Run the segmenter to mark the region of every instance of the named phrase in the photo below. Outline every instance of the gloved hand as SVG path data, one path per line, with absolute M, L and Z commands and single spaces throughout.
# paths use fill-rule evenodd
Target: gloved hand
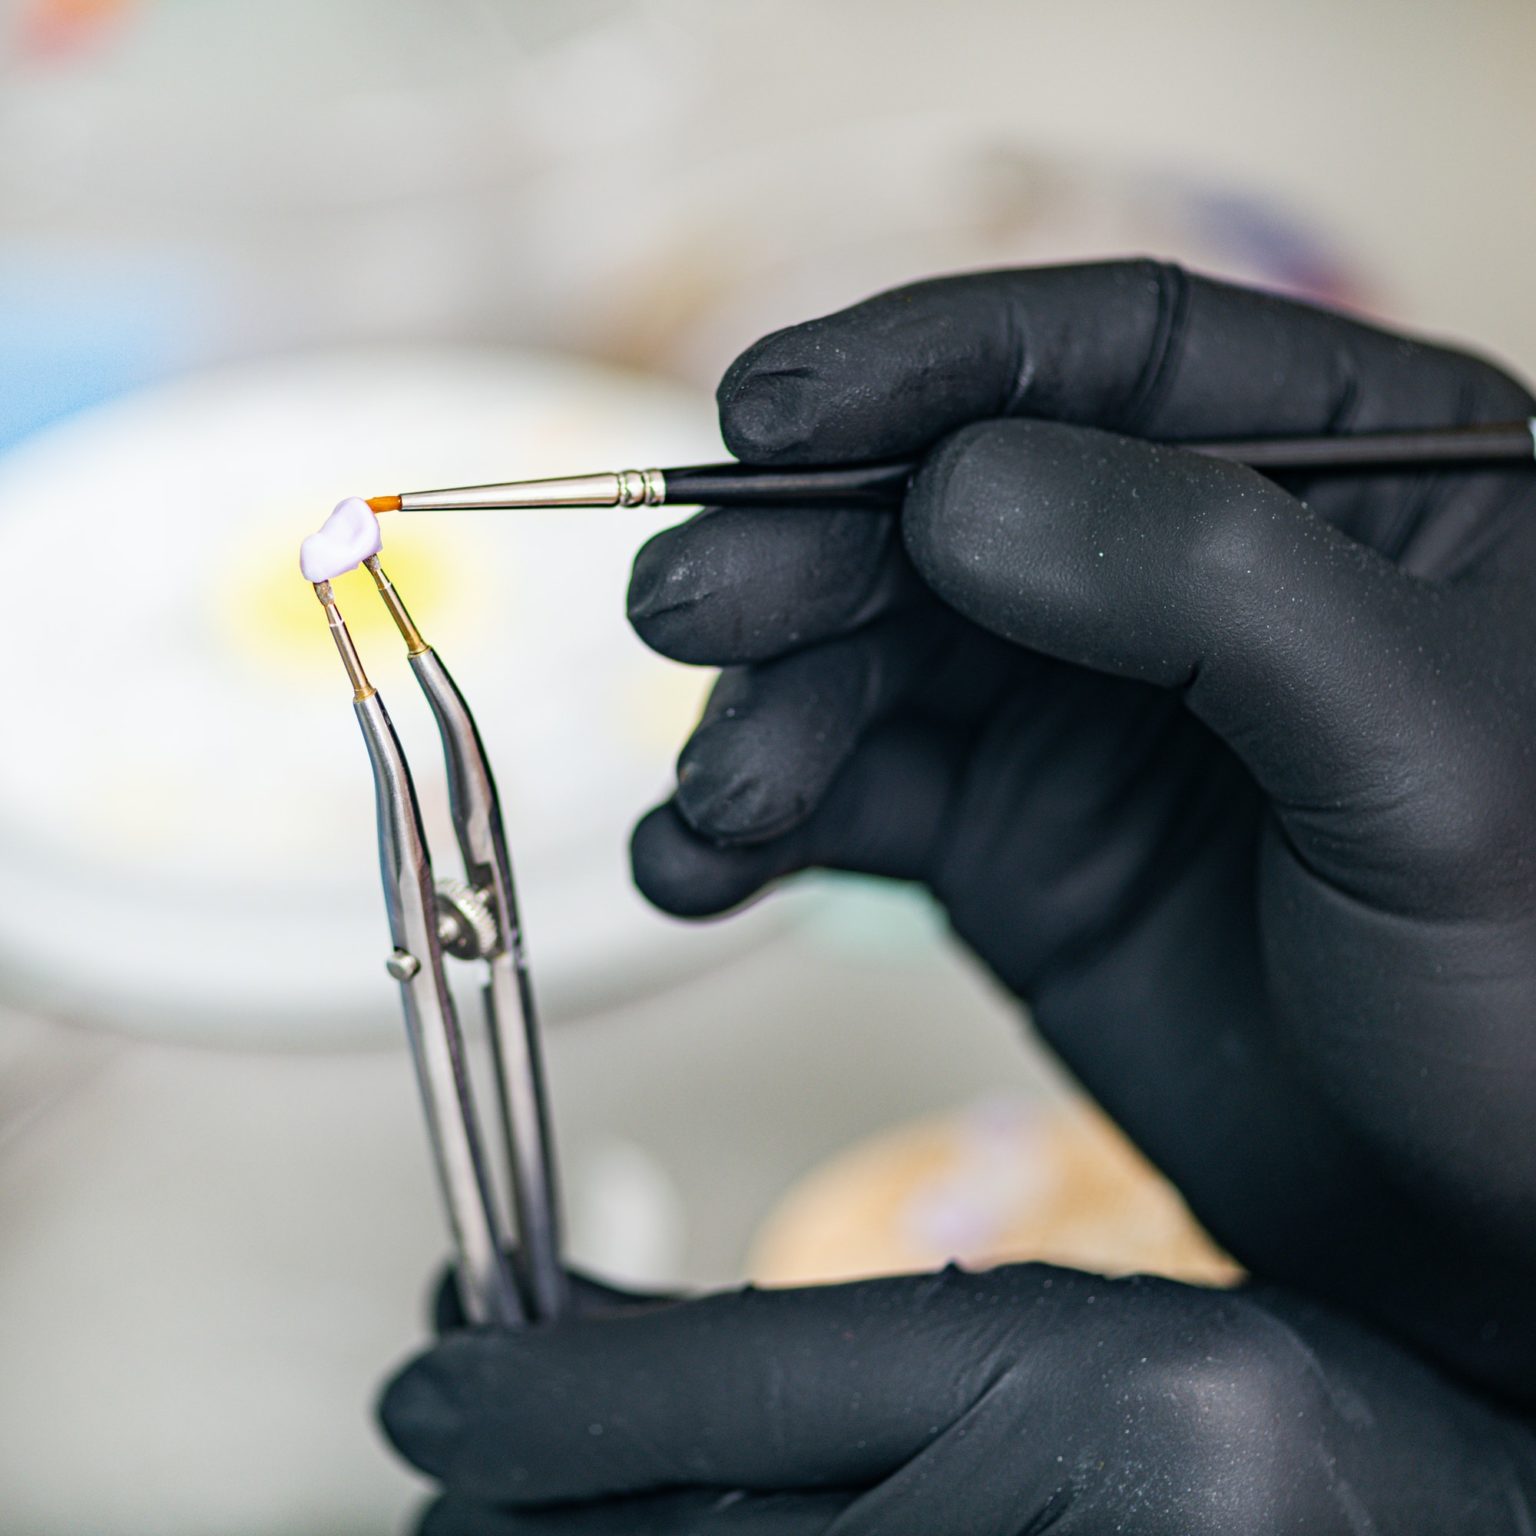
M 643 891 L 666 910 L 698 916 L 730 908 L 776 877 L 813 864 L 925 882 L 967 944 L 1030 1006 L 1037 1027 L 1092 1093 L 1176 1184 L 1213 1235 L 1255 1275 L 1323 1297 L 1401 1337 L 1469 1380 L 1536 1403 L 1536 471 L 1526 466 L 1272 482 L 1254 472 L 1139 440 L 1351 431 L 1523 418 L 1536 408 L 1525 390 L 1484 362 L 1375 331 L 1328 313 L 1139 262 L 1003 273 L 924 283 L 766 338 L 730 367 L 719 392 L 725 441 L 743 460 L 784 463 L 928 454 L 898 519 L 861 512 L 713 511 L 653 540 L 636 561 L 630 614 L 646 642 L 669 656 L 728 667 L 680 759 L 677 796 L 637 828 L 633 869 Z
M 785 464 L 929 453 L 899 518 L 862 512 L 711 511 L 646 546 L 630 592 L 635 627 L 666 655 L 728 668 L 680 761 L 678 794 L 636 829 L 635 877 L 654 902 L 688 916 L 725 911 L 779 876 L 817 864 L 922 881 L 1083 1082 L 1178 1185 L 1211 1232 L 1263 1282 L 1238 1297 L 1158 1282 L 1109 1283 L 1043 1269 L 706 1301 L 513 1335 L 456 1335 L 398 1381 L 384 1411 L 399 1445 L 452 1490 L 435 1530 L 927 1531 L 1511 1531 L 1530 1521 L 1532 1434 L 1475 1399 L 1536 1400 L 1536 977 L 1536 797 L 1528 785 L 1536 723 L 1536 477 L 1524 468 L 1275 481 L 1138 439 L 1365 430 L 1528 416 L 1531 397 L 1485 363 L 1145 263 L 979 276 L 920 285 L 765 339 L 733 366 L 720 389 L 725 439 L 742 459 Z M 789 1493 L 719 1502 L 718 1491 L 515 1517 L 480 1506 L 601 1498 L 688 1486 Z
M 742 1292 L 514 1332 L 458 1332 L 395 1381 L 383 1402 L 384 1423 L 402 1452 L 450 1490 L 425 1517 L 420 1536 L 1006 1536 L 1047 1531 L 1059 1536 L 1363 1536 L 1527 1536 L 1536 1499 L 1536 1437 L 1404 1353 L 1314 1305 L 1259 1288 L 1231 1294 L 1145 1278 L 1113 1282 L 1040 1264 L 795 1291 Z

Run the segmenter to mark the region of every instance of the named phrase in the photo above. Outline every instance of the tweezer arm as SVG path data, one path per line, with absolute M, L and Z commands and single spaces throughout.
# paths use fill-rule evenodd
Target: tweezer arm
M 388 967 L 398 984 L 436 1169 L 457 1254 L 456 1280 L 464 1313 L 471 1323 L 510 1326 L 525 1319 L 506 1257 L 506 1235 L 499 1219 L 475 1110 L 462 1037 L 445 976 L 438 935 L 434 882 L 413 783 L 394 727 L 377 693 L 353 702 L 367 748 L 375 786 L 381 871 L 394 950 Z
M 524 950 L 511 863 L 495 783 L 476 724 L 463 696 L 434 649 L 413 650 L 408 659 L 436 720 L 444 749 L 452 817 L 470 886 L 484 897 L 495 926 L 495 940 L 482 954 L 490 971 L 484 994 L 512 1198 L 518 1229 L 517 1274 L 534 1318 L 548 1321 L 564 1311 L 569 1285 L 560 1258 L 559 1202 L 547 1113 L 536 1011 Z

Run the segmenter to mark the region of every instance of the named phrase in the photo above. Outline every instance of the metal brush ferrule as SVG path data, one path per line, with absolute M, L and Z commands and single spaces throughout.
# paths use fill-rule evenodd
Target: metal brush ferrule
M 640 506 L 658 506 L 665 503 L 665 483 L 663 473 L 658 469 L 630 470 L 619 471 L 617 476 L 618 488 L 617 506 L 626 508 Z

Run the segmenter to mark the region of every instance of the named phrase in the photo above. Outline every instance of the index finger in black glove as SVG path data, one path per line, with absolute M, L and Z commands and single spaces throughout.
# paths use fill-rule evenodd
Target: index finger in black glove
M 914 285 L 765 339 L 735 363 L 721 386 L 723 430 L 748 455 L 753 434 L 795 439 L 810 458 L 913 449 L 977 415 L 1015 412 L 1175 433 L 1270 432 L 1458 421 L 1527 414 L 1532 403 L 1520 386 L 1476 358 L 1383 333 L 1339 316 L 1140 262 L 993 274 Z M 655 539 L 636 564 L 635 626 L 651 645 L 682 659 L 726 664 L 812 647 L 799 671 L 819 676 L 821 640 L 864 627 L 899 607 L 904 617 L 886 633 L 933 630 L 937 624 L 895 559 L 884 517 L 771 510 L 711 514 Z M 1500 544 L 1536 536 L 1519 470 L 1442 475 L 1341 477 L 1308 488 L 1311 508 L 1416 573 L 1496 566 Z M 998 561 L 992 577 L 1008 582 L 1040 528 L 1027 514 L 1035 484 L 1023 439 L 1005 465 L 993 454 L 994 484 L 969 508 L 959 496 L 915 498 L 906 521 L 908 547 L 926 552 L 930 579 L 937 563 Z M 874 711 L 848 711 L 829 725 L 806 714 L 812 688 L 781 704 L 777 751 L 752 751 L 761 824 L 790 826 L 812 814 L 823 791 L 798 771 L 812 742 L 822 761 L 843 762 L 874 720 Z M 1223 600 L 1229 569 L 1182 557 L 1251 554 L 1264 517 L 1243 517 L 1253 499 L 1234 479 L 1230 517 L 1221 508 L 1202 523 L 1196 551 L 1173 530 L 1143 584 L 1175 579 L 1164 602 L 1200 595 Z M 1248 573 L 1278 590 L 1268 613 L 1229 595 L 1244 624 L 1282 622 L 1277 657 L 1311 619 L 1310 570 L 1293 562 Z M 1156 519 L 1202 470 L 1174 468 L 1118 496 L 1139 466 L 1131 458 L 1116 465 L 1123 485 L 1094 484 L 1101 513 L 1142 494 L 1148 501 L 1127 528 L 1147 541 L 1163 536 Z M 1335 676 L 1356 665 L 1355 693 L 1385 695 L 1362 724 L 1392 732 L 1396 678 L 1375 675 L 1381 656 L 1367 638 L 1334 658 Z M 744 714 L 733 731 L 690 753 L 690 765 L 707 779 L 736 738 L 762 734 Z M 1031 634 L 1048 653 L 1072 655 L 1071 637 L 1053 633 L 1051 611 L 1039 611 Z M 733 831 L 704 805 L 683 818 L 706 840 L 729 841 Z M 974 437 L 949 462 L 966 461 L 974 489 L 981 447 Z M 1411 588 L 1403 582 L 1392 596 L 1401 609 Z M 983 521 L 994 525 L 984 545 L 975 537 Z M 1017 475 L 1007 487 L 994 483 L 1005 468 Z
M 773 333 L 746 350 L 725 373 L 718 391 L 725 442 L 738 457 L 758 464 L 875 459 L 917 453 L 958 427 L 980 419 L 1021 416 L 1094 426 L 1139 436 L 1174 439 L 1318 433 L 1432 425 L 1528 415 L 1529 397 L 1501 371 L 1463 352 L 1409 340 L 1323 309 L 1199 277 L 1160 262 L 1130 261 L 992 272 L 924 281 L 886 292 L 833 314 Z
M 1387 333 L 1330 312 L 1187 275 L 1172 267 L 1138 261 L 993 273 L 914 284 L 763 339 L 732 364 L 720 386 L 721 431 L 744 460 L 793 462 L 917 453 L 973 421 L 1017 415 L 1171 439 L 1474 423 L 1528 416 L 1536 406 L 1522 386 L 1481 359 Z M 636 560 L 631 615 L 647 643 L 678 659 L 722 665 L 774 656 L 858 626 L 907 596 L 886 519 L 865 511 L 740 510 L 711 513 L 655 538 Z M 1526 484 L 1522 470 L 1485 469 L 1448 475 L 1408 473 L 1315 477 L 1304 485 L 1312 509 L 1416 573 L 1444 575 L 1488 554 L 1488 546 L 1529 522 L 1508 506 Z

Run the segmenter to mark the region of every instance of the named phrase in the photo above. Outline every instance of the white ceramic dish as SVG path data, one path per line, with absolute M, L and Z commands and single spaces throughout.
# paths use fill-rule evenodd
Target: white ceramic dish
M 375 857 L 371 779 L 320 609 L 296 568 L 297 542 L 341 495 L 720 455 L 710 401 L 651 379 L 557 357 L 474 349 L 372 350 L 293 356 L 188 377 L 64 421 L 0 459 L 0 571 L 7 575 L 12 661 L 1 696 L 7 726 L 0 770 L 0 985 L 54 1009 L 170 1036 L 292 1044 L 392 1037 L 399 1027 Z M 537 982 L 552 1013 L 579 1011 L 761 939 L 773 912 L 704 932 L 670 923 L 643 904 L 627 878 L 627 828 L 659 794 L 708 678 L 650 655 L 628 630 L 622 609 L 628 563 L 642 538 L 675 515 L 622 511 L 390 517 L 386 568 L 474 705 L 501 783 Z M 414 762 L 421 801 L 441 857 L 450 854 L 439 746 L 395 635 L 362 573 L 338 581 L 337 595 Z

